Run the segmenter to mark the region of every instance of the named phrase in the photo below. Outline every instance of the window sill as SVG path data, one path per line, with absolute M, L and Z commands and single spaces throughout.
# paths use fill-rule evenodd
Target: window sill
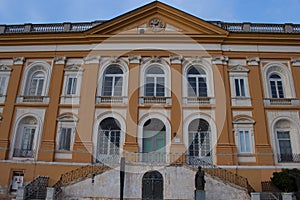
M 55 154 L 55 159 L 72 159 L 72 152 L 71 151 L 67 151 L 59 150 L 60 151 L 56 151 Z
M 61 96 L 60 100 L 60 104 L 79 104 L 80 102 L 80 96 L 73 96 L 69 95 L 71 96 Z
M 254 154 L 252 154 L 246 153 L 244 154 L 239 154 L 238 157 L 238 162 L 242 163 L 243 162 L 247 163 L 252 162 L 256 162 L 256 157 L 252 155 Z
M 232 106 L 251 106 L 251 98 L 249 97 L 231 97 Z

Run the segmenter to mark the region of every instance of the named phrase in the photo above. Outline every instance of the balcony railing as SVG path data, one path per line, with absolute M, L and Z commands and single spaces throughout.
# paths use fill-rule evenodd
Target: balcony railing
M 147 96 L 143 96 L 145 97 L 140 97 L 139 100 L 139 104 L 169 104 L 170 106 L 171 102 L 171 97 L 156 97 L 150 96 L 152 97 L 148 96 L 150 97 Z
M 149 163 L 152 164 L 171 164 L 173 163 L 180 164 L 197 165 L 208 166 L 213 164 L 213 160 L 211 156 L 201 157 L 190 156 L 183 153 L 176 153 L 156 152 L 149 152 L 145 153 L 141 152 L 127 152 L 122 154 L 126 157 L 126 161 L 131 162 Z
M 96 103 L 99 104 L 103 103 L 104 104 L 123 104 L 127 103 L 127 97 L 119 96 L 97 96 L 96 99 Z
M 283 163 L 300 163 L 300 154 L 280 154 L 276 155 L 278 156 L 278 162 Z
M 14 149 L 13 156 L 14 157 L 30 158 L 33 158 L 34 156 L 34 150 L 17 149 Z
M 299 100 L 294 98 L 266 98 L 264 101 L 265 105 L 276 105 L 280 106 L 293 105 L 299 105 Z
M 96 157 L 96 163 L 119 163 L 120 161 L 120 155 L 117 154 L 113 155 L 102 154 L 98 154 Z
M 24 103 L 49 103 L 50 99 L 48 96 L 18 96 L 17 98 L 17 102 L 19 103 L 23 102 Z
M 96 26 L 106 21 L 101 20 L 99 21 L 90 22 L 76 23 L 64 23 L 42 24 L 30 24 L 8 25 L 0 25 L 0 34 L 24 33 L 36 33 L 59 32 L 80 32 L 85 31 Z M 248 32 L 271 33 L 300 33 L 300 24 L 273 24 L 251 23 L 232 23 L 217 21 L 207 21 L 226 30 L 230 32 Z
M 214 99 L 210 97 L 184 97 L 183 99 L 183 103 L 186 104 L 201 105 L 207 105 L 214 104 Z

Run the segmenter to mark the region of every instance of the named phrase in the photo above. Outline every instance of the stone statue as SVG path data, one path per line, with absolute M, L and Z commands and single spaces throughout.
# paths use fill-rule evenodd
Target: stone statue
M 198 170 L 195 177 L 195 184 L 196 190 L 200 190 L 204 191 L 206 180 L 205 182 L 204 176 L 205 174 L 203 170 L 201 170 L 201 165 L 200 167 L 199 165 Z

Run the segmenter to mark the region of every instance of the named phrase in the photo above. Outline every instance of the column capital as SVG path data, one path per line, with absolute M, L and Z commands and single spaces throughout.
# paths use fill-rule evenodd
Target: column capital
M 183 60 L 183 56 L 179 55 L 170 55 L 170 60 L 171 64 L 181 64 Z
M 258 57 L 253 57 L 247 56 L 246 59 L 248 66 L 255 66 L 259 65 L 260 61 L 260 58 Z
M 141 60 L 141 55 L 128 55 L 128 57 L 129 63 L 134 64 L 139 64 Z
M 89 56 L 84 57 L 83 60 L 84 60 L 84 64 L 99 64 L 100 62 L 101 56 L 87 55 Z
M 227 65 L 229 60 L 228 56 L 213 56 L 211 60 L 212 62 L 212 64 L 214 64 Z
M 16 65 L 23 65 L 23 64 L 25 61 L 25 57 L 13 57 L 13 64 Z
M 55 64 L 60 64 L 64 65 L 66 61 L 66 57 L 64 56 L 55 56 L 53 60 L 54 60 Z
M 13 70 L 9 67 L 3 64 L 0 64 L 0 71 L 4 72 L 3 71 L 9 72 Z
M 292 57 L 291 60 L 293 66 L 300 66 L 300 58 L 296 58 Z

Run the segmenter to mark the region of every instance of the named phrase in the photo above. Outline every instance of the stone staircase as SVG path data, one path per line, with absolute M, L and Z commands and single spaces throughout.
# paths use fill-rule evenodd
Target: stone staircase
M 61 187 L 67 186 L 84 180 L 88 178 L 92 178 L 95 177 L 95 176 L 103 173 L 111 168 L 102 164 L 98 164 L 96 165 L 92 165 L 84 166 L 79 168 L 65 173 L 61 175 L 60 179 L 53 185 L 54 191 L 54 198 L 57 199 L 61 199 L 62 191 Z

